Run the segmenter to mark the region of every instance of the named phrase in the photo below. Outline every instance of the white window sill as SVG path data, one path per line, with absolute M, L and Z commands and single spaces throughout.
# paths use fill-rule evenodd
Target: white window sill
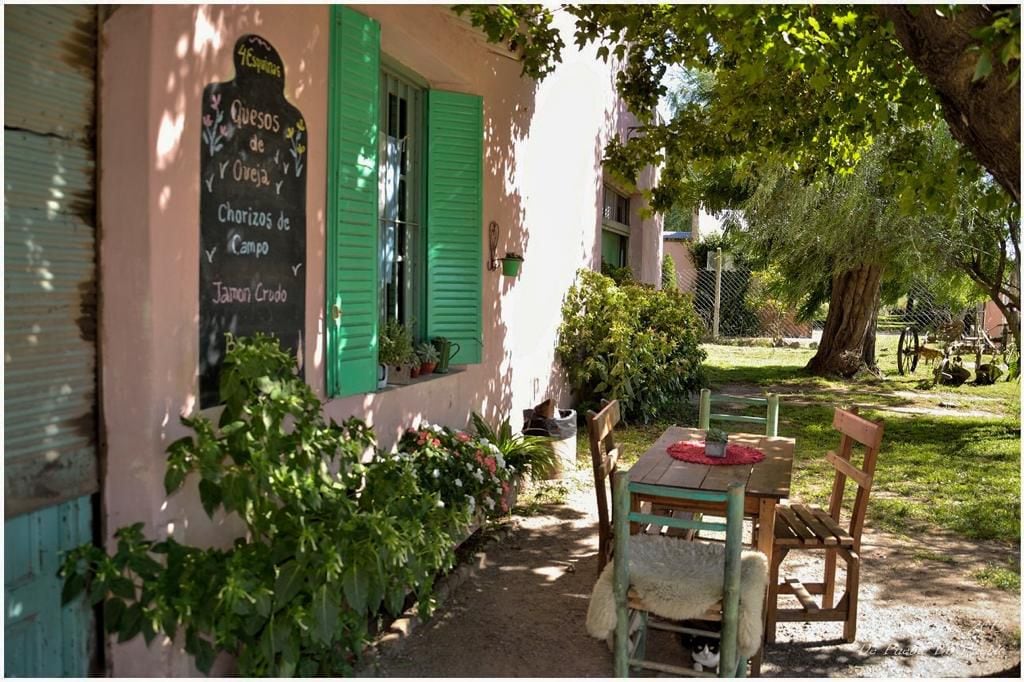
M 375 393 L 385 393 L 393 391 L 413 387 L 422 384 L 440 380 L 446 378 L 456 376 L 466 372 L 466 366 L 450 366 L 448 373 L 433 373 L 426 375 L 422 375 L 409 381 L 409 383 L 399 384 L 389 384 L 385 387 L 376 389 Z

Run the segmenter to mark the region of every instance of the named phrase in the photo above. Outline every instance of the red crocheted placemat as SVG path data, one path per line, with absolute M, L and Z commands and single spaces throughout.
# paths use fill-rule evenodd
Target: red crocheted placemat
M 755 448 L 731 443 L 727 444 L 725 458 L 708 457 L 705 453 L 705 441 L 681 441 L 670 445 L 667 449 L 669 455 L 678 460 L 694 463 L 712 465 L 731 465 L 754 464 L 763 460 L 765 456 L 763 452 Z

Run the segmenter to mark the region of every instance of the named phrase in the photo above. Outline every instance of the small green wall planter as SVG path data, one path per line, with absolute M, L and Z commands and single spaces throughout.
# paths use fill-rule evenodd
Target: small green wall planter
M 502 263 L 502 269 L 503 275 L 513 277 L 519 274 L 523 260 L 522 258 L 506 257 L 500 259 Z

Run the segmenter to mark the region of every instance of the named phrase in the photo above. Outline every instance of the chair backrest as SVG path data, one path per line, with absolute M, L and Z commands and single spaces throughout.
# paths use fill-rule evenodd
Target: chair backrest
M 628 472 L 617 472 L 614 476 L 615 505 L 614 538 L 614 588 L 617 606 L 627 604 L 630 585 L 629 573 L 628 542 L 630 524 L 657 524 L 677 528 L 726 532 L 723 580 L 722 623 L 720 656 L 723 666 L 728 662 L 730 666 L 738 659 L 737 642 L 745 485 L 739 482 L 731 483 L 726 492 L 690 490 L 630 482 Z M 680 518 L 631 510 L 631 496 L 636 493 L 675 499 L 717 503 L 726 502 L 726 523 L 706 521 L 701 518 Z M 684 540 L 665 538 L 671 542 L 688 542 Z M 618 632 L 617 636 L 624 636 L 625 632 Z M 619 628 L 623 627 L 620 617 Z
M 775 394 L 769 394 L 764 398 L 724 395 L 712 395 L 709 389 L 702 389 L 700 394 L 698 427 L 705 430 L 709 429 L 711 421 L 720 421 L 738 423 L 751 423 L 763 426 L 765 434 L 770 437 L 778 436 L 779 398 Z M 764 406 L 766 410 L 766 417 L 761 417 L 720 413 L 711 413 L 712 404 L 734 404 Z
M 827 452 L 826 459 L 835 468 L 835 477 L 829 504 L 829 514 L 835 522 L 839 524 L 847 477 L 858 485 L 848 531 L 854 542 L 854 550 L 859 552 L 861 535 L 878 456 L 884 431 L 884 421 L 874 422 L 859 416 L 855 407 L 848 410 L 836 408 L 834 412 L 833 427 L 841 433 L 839 452 Z M 864 447 L 862 466 L 858 468 L 851 460 L 854 443 Z
M 602 409 L 598 412 L 588 411 L 586 416 L 597 500 L 599 523 L 599 552 L 598 573 L 600 573 L 609 560 L 612 552 L 611 477 L 617 470 L 619 450 L 615 443 L 613 433 L 614 427 L 622 420 L 618 400 L 602 401 Z

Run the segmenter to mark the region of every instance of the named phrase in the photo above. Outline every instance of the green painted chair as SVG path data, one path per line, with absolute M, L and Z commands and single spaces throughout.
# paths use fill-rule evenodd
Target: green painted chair
M 614 474 L 615 521 L 613 567 L 613 587 L 615 614 L 614 654 L 616 677 L 628 677 L 631 667 L 683 676 L 709 676 L 708 672 L 700 672 L 679 666 L 644 659 L 648 628 L 679 633 L 688 633 L 720 638 L 719 677 L 746 677 L 748 657 L 760 648 L 763 599 L 767 589 L 767 561 L 760 552 L 741 552 L 744 484 L 732 483 L 727 492 L 692 491 L 629 482 L 627 471 Z M 682 619 L 690 617 L 666 613 L 665 604 L 644 603 L 645 594 L 662 594 L 668 589 L 685 593 L 689 590 L 707 589 L 709 584 L 716 587 L 700 620 L 721 620 L 721 632 L 685 627 L 662 618 Z M 661 497 L 726 504 L 726 524 L 631 511 L 631 494 L 657 495 Z M 694 530 L 726 531 L 725 544 L 692 542 L 664 536 L 630 535 L 630 524 L 654 524 Z M 630 545 L 636 553 L 658 556 L 657 578 L 643 577 L 643 586 L 631 578 L 631 571 L 642 573 L 645 558 L 635 555 L 631 564 Z M 693 570 L 694 565 L 720 567 L 723 575 L 720 593 L 713 575 Z M 743 655 L 739 637 L 747 636 L 747 655 Z M 741 636 L 741 591 L 743 595 L 744 630 Z M 741 586 L 741 563 L 745 580 L 751 578 L 746 585 Z M 651 550 L 650 543 L 663 543 Z M 679 552 L 678 562 L 674 560 L 674 552 Z
M 758 398 L 727 395 L 712 395 L 709 389 L 702 389 L 700 394 L 698 428 L 705 430 L 709 429 L 711 421 L 718 421 L 736 423 L 751 423 L 764 427 L 765 436 L 778 437 L 779 397 L 770 393 L 766 398 Z M 766 410 L 766 417 L 761 417 L 710 412 L 714 404 L 747 405 L 764 406 Z

